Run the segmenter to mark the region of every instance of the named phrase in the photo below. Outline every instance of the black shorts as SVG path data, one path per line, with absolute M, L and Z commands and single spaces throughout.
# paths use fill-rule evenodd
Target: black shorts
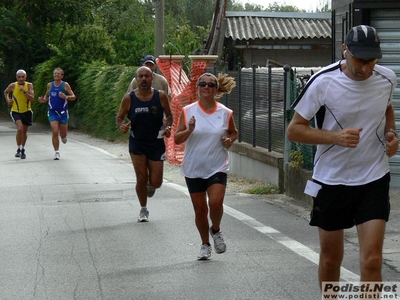
M 191 178 L 185 177 L 186 183 L 190 194 L 191 193 L 195 193 L 206 192 L 209 187 L 214 184 L 221 184 L 225 186 L 227 185 L 227 174 L 222 172 L 218 172 L 207 179 L 199 178 Z
M 129 138 L 129 152 L 136 155 L 145 155 L 149 159 L 153 161 L 164 161 L 166 157 L 165 153 L 166 149 L 165 146 L 164 139 L 141 140 L 136 139 L 131 136 Z
M 14 123 L 15 122 L 18 120 L 21 120 L 22 124 L 23 124 L 26 126 L 31 126 L 33 122 L 33 111 L 29 111 L 22 113 L 11 111 L 10 114 L 11 117 Z
M 310 224 L 312 226 L 317 226 L 327 231 L 331 231 L 350 228 L 373 219 L 382 219 L 388 222 L 390 211 L 389 190 L 390 176 L 390 172 L 384 176 L 377 180 L 367 184 L 358 186 L 330 185 L 323 184 L 315 180 L 314 181 L 322 186 L 314 200 Z

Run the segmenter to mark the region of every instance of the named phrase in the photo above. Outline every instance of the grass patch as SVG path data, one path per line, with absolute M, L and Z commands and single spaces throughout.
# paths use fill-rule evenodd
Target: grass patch
M 235 190 L 235 191 L 249 194 L 260 195 L 277 194 L 281 194 L 281 193 L 278 187 L 272 184 L 269 184 L 261 181 L 243 178 L 236 176 L 232 174 L 228 174 L 228 185 L 231 189 L 233 185 Z
M 266 184 L 267 185 L 262 186 L 258 186 L 246 189 L 243 191 L 244 193 L 260 195 L 271 194 L 280 194 L 280 190 L 275 186 Z

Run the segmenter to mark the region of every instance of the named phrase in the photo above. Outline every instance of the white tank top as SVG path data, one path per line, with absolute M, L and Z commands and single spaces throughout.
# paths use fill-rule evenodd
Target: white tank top
M 186 177 L 191 178 L 201 178 L 206 179 L 219 172 L 229 173 L 229 151 L 223 146 L 222 137 L 226 136 L 230 121 L 233 116 L 233 111 L 218 102 L 214 111 L 210 112 L 205 111 L 198 101 L 183 108 L 183 113 L 184 121 L 187 127 L 190 125 L 188 123 L 193 115 L 196 120 L 195 129 L 188 138 L 186 142 L 184 157 L 181 167 L 181 174 Z

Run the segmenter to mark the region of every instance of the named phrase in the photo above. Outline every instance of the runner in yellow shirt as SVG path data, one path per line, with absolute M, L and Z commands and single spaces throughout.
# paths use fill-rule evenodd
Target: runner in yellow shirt
M 25 146 L 27 139 L 27 135 L 28 127 L 32 125 L 33 121 L 33 112 L 31 108 L 31 104 L 34 99 L 34 93 L 33 84 L 26 81 L 27 75 L 24 70 L 21 69 L 16 72 L 16 77 L 17 81 L 12 83 L 6 88 L 4 92 L 4 96 L 6 100 L 11 107 L 10 115 L 17 128 L 16 141 L 18 147 L 16 152 L 15 157 L 19 157 L 22 159 L 26 159 Z

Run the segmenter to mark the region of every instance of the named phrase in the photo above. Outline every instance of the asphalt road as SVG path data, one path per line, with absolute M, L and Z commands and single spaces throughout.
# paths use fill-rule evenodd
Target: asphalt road
M 209 261 L 197 262 L 196 257 L 200 248 L 200 240 L 194 222 L 193 209 L 184 185 L 167 179 L 149 202 L 150 223 L 136 223 L 139 206 L 134 190 L 135 180 L 132 166 L 128 159 L 111 154 L 98 144 L 91 146 L 89 137 L 76 139 L 71 134 L 66 145 L 61 144 L 61 160 L 54 162 L 50 131 L 34 126 L 30 129 L 25 161 L 15 157 L 15 127 L 11 122 L 2 120 L 0 124 L 0 254 L 0 299 L 20 300 L 31 299 L 194 299 L 275 299 L 321 299 L 317 282 L 318 242 L 316 229 L 309 226 L 301 207 L 294 206 L 283 195 L 261 196 L 233 193 L 227 193 L 222 228 L 228 249 L 224 254 L 213 254 Z M 349 231 L 341 280 L 354 281 L 358 279 L 358 254 L 356 242 L 351 240 L 355 232 Z M 386 282 L 399 280 L 399 269 L 385 261 L 384 274 Z

